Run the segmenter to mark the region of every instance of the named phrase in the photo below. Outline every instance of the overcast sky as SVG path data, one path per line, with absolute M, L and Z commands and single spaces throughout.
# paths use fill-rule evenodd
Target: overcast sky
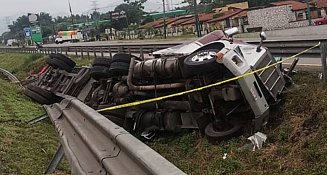
M 22 15 L 29 13 L 33 13 L 46 12 L 50 13 L 54 17 L 61 16 L 69 14 L 68 0 L 1 0 L 0 7 L 0 34 L 6 30 L 6 26 L 8 22 L 12 23 L 16 18 Z M 86 14 L 92 10 L 93 6 L 91 2 L 95 0 L 70 0 L 72 8 L 74 14 L 79 14 L 83 13 Z M 101 9 L 98 10 L 104 12 L 107 11 L 112 10 L 119 4 L 123 3 L 123 0 L 97 0 L 97 7 Z M 145 11 L 162 11 L 162 0 L 149 0 L 145 5 Z M 182 0 L 165 0 L 168 2 L 172 3 L 175 8 L 179 3 L 179 7 Z

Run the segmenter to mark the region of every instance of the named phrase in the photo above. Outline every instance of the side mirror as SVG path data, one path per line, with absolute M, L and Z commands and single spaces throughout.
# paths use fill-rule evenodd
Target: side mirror
M 239 33 L 239 31 L 237 27 L 232 27 L 234 28 L 229 29 L 223 32 L 225 32 L 225 33 L 228 37 L 232 37 L 234 35 Z
M 267 36 L 265 32 L 261 32 L 260 35 L 261 40 L 263 40 L 263 41 L 267 39 Z
M 259 45 L 258 46 L 256 50 L 257 52 L 261 52 L 261 48 L 264 40 L 265 41 L 267 38 L 267 36 L 265 32 L 261 32 L 259 36 L 260 36 L 261 40 Z

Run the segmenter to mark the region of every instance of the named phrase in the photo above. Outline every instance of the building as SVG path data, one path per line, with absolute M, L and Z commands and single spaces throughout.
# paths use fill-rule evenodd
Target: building
M 275 6 L 279 6 L 290 5 L 291 7 L 291 9 L 296 18 L 295 20 L 297 21 L 302 20 L 306 20 L 308 18 L 307 15 L 307 4 L 305 3 L 300 2 L 292 0 L 288 0 L 290 1 L 280 1 L 271 3 L 271 5 Z M 317 14 L 315 10 L 312 9 L 311 11 L 311 15 L 313 18 L 317 18 Z M 313 8 L 312 6 L 311 8 Z
M 230 8 L 244 9 L 248 9 L 249 7 L 249 5 L 247 1 L 245 2 L 237 3 L 226 5 L 225 7 L 221 7 L 213 9 L 214 12 L 217 13 L 224 13 L 228 11 L 229 11 Z
M 314 1 L 314 2 L 317 8 L 319 18 L 320 17 L 326 17 L 327 15 L 326 16 L 327 6 L 327 0 L 318 0 Z
M 241 26 L 244 25 L 245 19 L 247 22 L 247 10 L 245 10 L 234 8 L 230 8 L 229 10 L 223 13 L 216 15 L 213 19 L 206 22 L 207 27 L 211 30 L 209 31 L 218 30 L 225 30 L 232 27 L 237 27 L 242 31 L 244 31 L 244 28 Z
M 267 7 L 254 9 L 250 10 L 247 14 L 249 25 L 249 31 L 253 30 L 257 31 L 264 30 L 271 30 L 291 28 L 298 27 L 308 26 L 309 22 L 306 14 L 307 4 L 295 1 L 282 1 L 278 2 L 271 3 L 271 5 Z M 312 14 L 316 14 L 316 10 L 312 9 Z M 319 15 L 311 15 L 315 17 Z
M 213 19 L 215 14 L 213 13 L 209 13 L 211 14 L 200 14 L 199 17 L 199 21 L 201 33 L 208 33 L 209 31 L 206 24 L 204 24 L 208 21 Z M 182 28 L 184 34 L 192 34 L 196 33 L 196 29 L 195 25 L 196 21 L 195 22 L 195 17 L 194 17 L 189 20 L 180 24 Z

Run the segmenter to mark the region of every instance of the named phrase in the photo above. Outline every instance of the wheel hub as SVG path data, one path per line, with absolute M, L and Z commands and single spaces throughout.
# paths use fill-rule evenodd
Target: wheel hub
M 201 52 L 195 55 L 191 60 L 194 62 L 201 62 L 209 60 L 214 58 L 214 56 L 216 53 L 212 51 L 204 51 L 206 52 Z

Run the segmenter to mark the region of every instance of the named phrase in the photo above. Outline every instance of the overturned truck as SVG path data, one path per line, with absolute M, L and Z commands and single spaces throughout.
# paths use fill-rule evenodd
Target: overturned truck
M 232 39 L 237 30 L 230 30 L 225 32 L 215 31 L 193 42 L 177 46 L 152 53 L 155 58 L 143 60 L 133 55 L 122 53 L 115 54 L 112 59 L 104 58 L 96 58 L 90 67 L 75 68 L 75 63 L 66 56 L 59 54 L 51 54 L 47 61 L 47 66 L 35 82 L 27 86 L 26 95 L 43 104 L 50 104 L 58 102 L 66 96 L 73 96 L 96 110 L 133 102 L 141 101 L 169 95 L 194 89 L 233 78 L 276 63 L 276 61 L 267 48 L 261 46 L 262 42 L 257 46 Z M 259 130 L 268 123 L 270 106 L 279 102 L 280 95 L 285 87 L 284 75 L 278 64 L 258 72 L 223 84 L 191 93 L 149 103 L 113 110 L 99 112 L 113 122 L 131 132 L 148 139 L 153 138 L 158 131 L 180 132 L 185 129 L 198 129 L 212 142 L 224 140 L 240 134 L 245 127 L 250 128 L 254 131 Z M 260 39 L 265 40 L 265 36 L 263 32 Z

